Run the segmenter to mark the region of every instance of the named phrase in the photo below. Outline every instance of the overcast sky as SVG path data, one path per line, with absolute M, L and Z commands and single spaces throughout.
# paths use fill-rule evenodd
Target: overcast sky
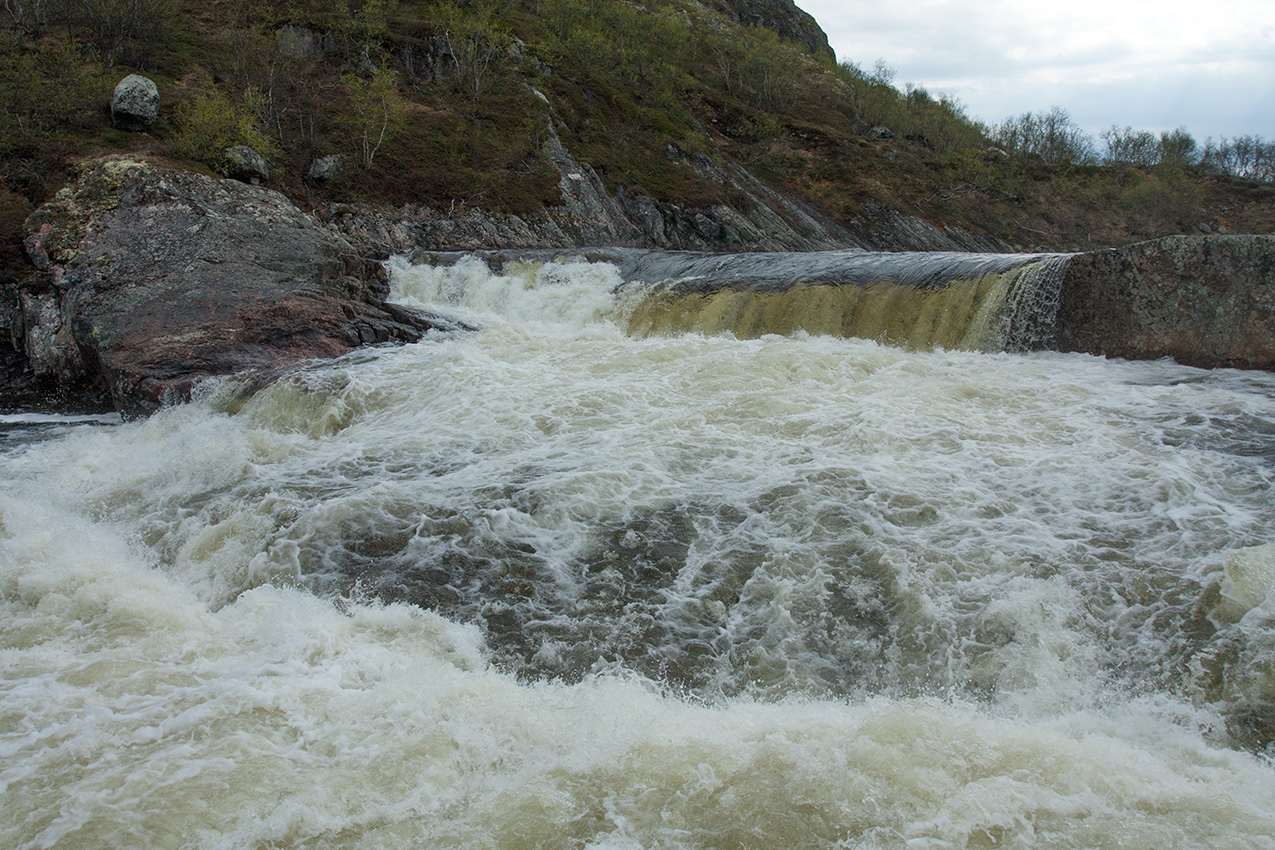
M 1212 0 L 1192 3 L 1138 0 L 1068 0 L 1059 4 L 997 0 L 796 0 L 823 28 L 840 60 L 851 60 L 869 72 L 879 57 L 896 70 L 895 87 L 911 82 L 937 94 L 955 94 L 973 117 L 992 124 L 1027 111 L 1046 111 L 1055 105 L 1067 109 L 1075 122 L 1094 135 L 1113 124 L 1157 131 L 1186 126 L 1200 142 L 1206 137 L 1258 135 L 1275 140 L 1275 0 Z

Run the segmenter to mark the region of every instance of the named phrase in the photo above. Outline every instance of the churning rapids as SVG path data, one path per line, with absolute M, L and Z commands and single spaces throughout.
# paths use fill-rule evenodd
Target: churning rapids
M 396 298 L 481 325 L 481 330 L 366 351 L 299 371 L 253 393 L 228 380 L 141 423 L 43 422 L 8 418 L 0 428 L 0 847 L 19 848 L 1275 848 L 1275 375 L 1058 354 L 962 350 L 930 337 L 912 350 L 802 327 L 729 333 L 667 292 L 620 284 L 615 265 L 522 263 L 497 274 L 471 259 L 447 268 L 393 264 Z M 761 309 L 789 316 L 797 303 Z

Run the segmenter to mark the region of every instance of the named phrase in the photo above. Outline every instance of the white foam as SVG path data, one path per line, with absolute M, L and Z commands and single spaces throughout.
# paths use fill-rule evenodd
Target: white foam
M 1275 590 L 1275 544 L 1265 544 L 1260 546 L 1248 547 L 1228 553 L 1225 560 L 1221 591 L 1222 595 L 1240 614 L 1265 605 Z
M 1275 847 L 1275 771 L 1227 731 L 1271 698 L 1264 675 L 1275 633 L 1257 598 L 1261 583 L 1231 552 L 1275 540 L 1263 423 L 1275 421 L 1275 385 L 1268 377 L 1058 355 L 915 354 L 864 342 L 808 337 L 630 339 L 594 309 L 548 310 L 532 323 L 497 316 L 482 331 L 366 353 L 287 379 L 224 414 L 215 395 L 115 429 L 83 429 L 0 461 L 0 845 L 8 847 L 192 846 L 511 847 Z M 457 592 L 481 583 L 503 607 L 456 606 L 456 621 L 417 607 L 369 602 L 380 567 L 431 569 L 459 563 Z M 1200 600 L 1224 575 L 1226 598 L 1257 606 L 1211 635 Z M 354 566 L 365 571 L 344 600 L 311 592 Z M 500 617 L 522 613 L 528 650 L 500 645 Z M 689 693 L 655 680 L 659 670 L 685 673 Z
M 564 325 L 575 328 L 609 319 L 615 312 L 615 290 L 621 281 L 618 270 L 609 263 L 549 263 L 530 262 L 509 264 L 496 274 L 480 259 L 468 257 L 451 266 L 439 267 L 412 264 L 397 259 L 390 262 L 394 297 L 405 305 L 436 310 L 475 322 L 508 321 L 523 323 Z

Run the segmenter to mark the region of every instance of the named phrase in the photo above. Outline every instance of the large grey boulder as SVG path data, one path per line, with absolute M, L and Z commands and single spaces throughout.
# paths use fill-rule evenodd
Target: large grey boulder
M 332 39 L 307 28 L 296 26 L 286 26 L 276 30 L 276 46 L 279 53 L 284 56 L 291 59 L 304 59 L 319 55 L 330 46 Z
M 256 185 L 269 181 L 269 168 L 265 159 L 253 148 L 242 145 L 237 145 L 224 150 L 228 166 L 226 172 L 226 176 Z
M 1074 256 L 1068 262 L 1061 282 L 1057 348 L 1132 359 L 1170 358 L 1191 366 L 1275 370 L 1275 236 L 1192 235 L 1172 237 Z
M 157 85 L 149 78 L 131 73 L 118 83 L 114 90 L 111 105 L 112 123 L 115 128 L 130 132 L 144 132 L 157 119 L 159 111 L 159 95 Z
M 344 166 L 344 157 L 338 153 L 314 159 L 308 171 L 310 179 L 321 183 L 329 181 L 339 175 Z
M 166 399 L 182 399 L 203 378 L 252 370 L 270 374 L 303 360 L 338 356 L 364 344 L 417 340 L 427 329 L 457 326 L 385 303 L 389 288 L 383 266 L 358 254 L 343 237 L 300 211 L 281 194 L 267 189 L 125 159 L 111 159 L 89 166 L 77 181 L 31 215 L 26 224 L 28 257 L 44 274 L 20 286 L 25 355 L 47 385 L 68 389 L 96 386 L 108 392 L 118 410 L 129 415 L 149 414 Z

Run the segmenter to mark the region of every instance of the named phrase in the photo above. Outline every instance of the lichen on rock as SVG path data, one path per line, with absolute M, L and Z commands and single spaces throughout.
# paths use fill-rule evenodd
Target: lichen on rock
M 148 78 L 137 74 L 129 74 L 115 87 L 111 103 L 112 124 L 115 128 L 130 132 L 144 132 L 158 117 L 160 101 L 158 89 L 155 83 Z
M 1275 370 L 1275 236 L 1184 235 L 1078 255 L 1069 262 L 1062 284 L 1058 343 L 1059 348 L 1134 359 L 1171 357 L 1183 364 L 1209 368 L 1222 366 Z
M 236 145 L 225 150 L 225 157 L 227 164 L 226 176 L 254 184 L 264 183 L 269 181 L 270 172 L 268 164 L 262 155 L 251 147 L 243 145 Z

